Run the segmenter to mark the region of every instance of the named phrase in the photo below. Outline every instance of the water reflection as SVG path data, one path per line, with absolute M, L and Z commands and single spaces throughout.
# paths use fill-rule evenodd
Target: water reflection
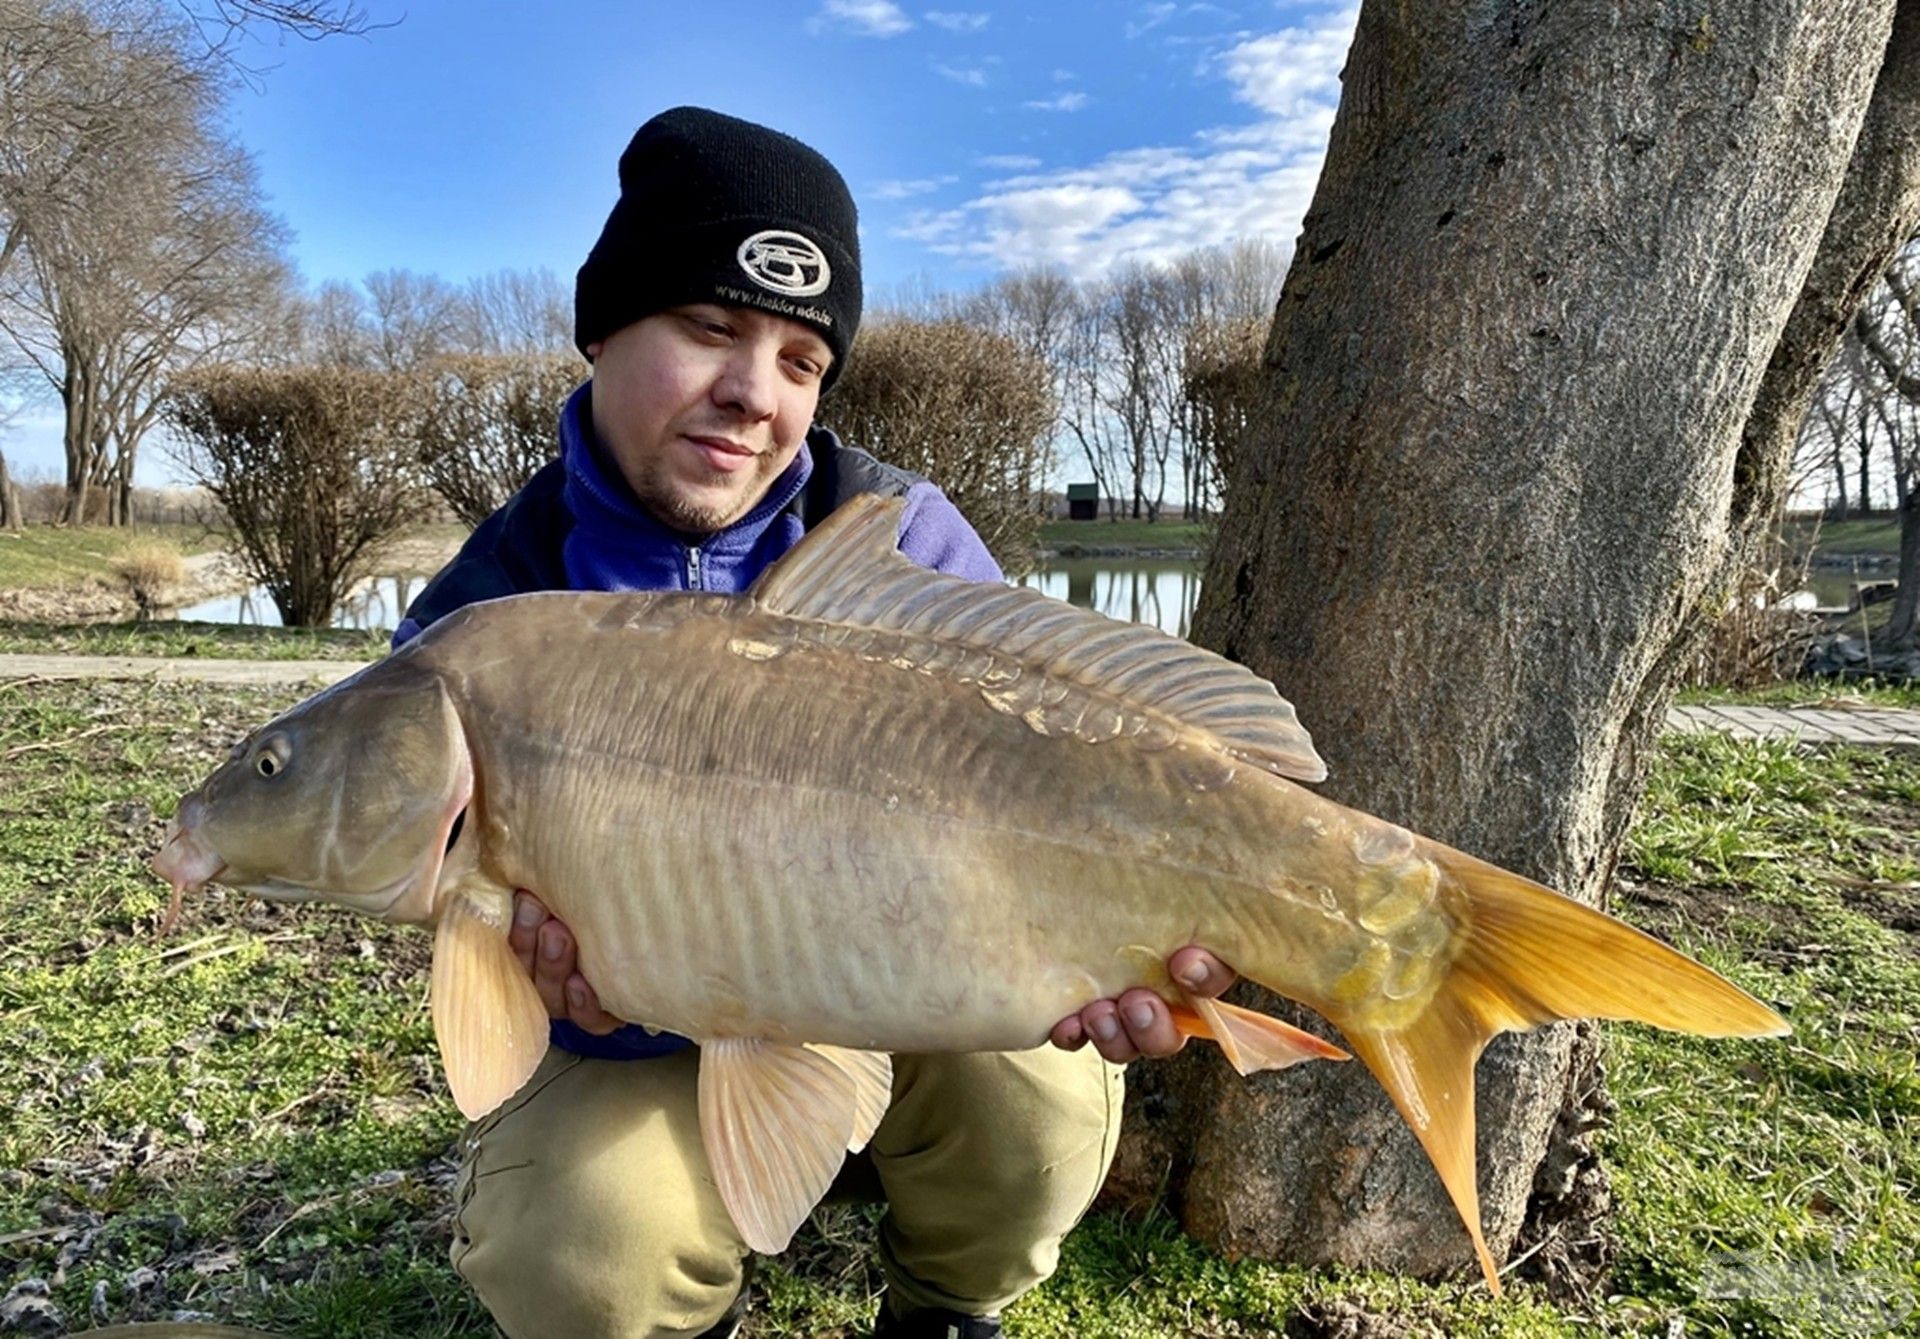
M 1178 636 L 1186 637 L 1198 594 L 1201 574 L 1196 564 L 1164 559 L 1132 561 L 1109 558 L 1056 559 L 1022 579 L 1019 584 L 1119 620 L 1151 624 Z M 336 612 L 331 626 L 358 629 L 392 629 L 429 578 L 419 575 L 385 575 L 359 584 Z M 174 616 L 182 620 L 280 627 L 279 611 L 263 587 L 181 608 Z
M 409 604 L 429 579 L 422 575 L 403 574 L 376 577 L 355 585 L 331 619 L 332 627 L 358 629 L 391 629 L 398 624 Z M 280 612 L 263 586 L 184 608 L 173 615 L 183 621 L 203 621 L 271 627 L 281 626 Z
M 1116 619 L 1152 625 L 1177 636 L 1186 637 L 1199 592 L 1201 570 L 1196 564 L 1171 560 L 1130 560 L 1107 558 L 1057 559 L 1022 579 L 1019 584 Z

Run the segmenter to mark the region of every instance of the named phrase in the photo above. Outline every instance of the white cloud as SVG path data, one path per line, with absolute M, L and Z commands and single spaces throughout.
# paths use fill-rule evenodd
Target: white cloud
M 1316 28 L 1286 30 L 1240 43 L 1219 59 L 1224 72 L 1236 87 L 1239 98 L 1262 111 L 1281 118 L 1296 115 L 1303 108 L 1322 101 L 1337 101 L 1340 71 L 1352 34 L 1355 15 L 1344 12 Z
M 1041 166 L 1041 159 L 1029 155 L 1009 154 L 982 155 L 974 160 L 979 165 L 997 170 L 1010 171 L 1026 171 Z
M 1140 8 L 1141 19 L 1128 22 L 1125 27 L 1125 35 L 1130 41 L 1169 21 L 1180 10 L 1176 3 L 1149 3 Z
M 1051 99 L 1027 101 L 1023 104 L 1026 108 L 1034 110 L 1060 112 L 1075 112 L 1085 107 L 1089 100 L 1088 95 L 1083 92 L 1076 91 L 1061 94 Z
M 809 32 L 818 33 L 829 27 L 844 27 L 861 36 L 892 37 L 908 31 L 915 25 L 893 0 L 823 0 L 820 11 L 807 21 Z
M 1226 80 L 1252 117 L 1247 123 L 1212 127 L 1182 143 L 1123 149 L 1083 165 L 1039 171 L 1033 160 L 1015 154 L 976 160 L 1014 173 L 956 208 L 918 212 L 902 232 L 937 252 L 1005 269 L 1034 265 L 1056 265 L 1079 278 L 1099 278 L 1119 263 L 1165 261 L 1200 247 L 1260 236 L 1291 245 L 1316 185 L 1339 93 L 1338 75 L 1357 20 L 1357 8 L 1341 6 L 1284 31 L 1245 37 L 1207 63 L 1207 76 Z
M 978 32 L 986 26 L 990 19 L 990 14 L 982 12 L 926 11 L 923 16 L 929 23 L 952 32 L 961 33 Z
M 1075 80 L 1078 76 L 1072 71 L 1056 67 L 1052 72 L 1052 77 L 1055 82 L 1066 82 Z
M 937 64 L 933 67 L 939 74 L 951 81 L 965 85 L 977 87 L 984 87 L 988 81 L 985 69 L 974 67 L 954 67 L 943 64 Z
M 955 182 L 958 178 L 948 175 L 939 177 L 884 182 L 874 188 L 872 194 L 879 198 L 897 200 L 930 193 Z

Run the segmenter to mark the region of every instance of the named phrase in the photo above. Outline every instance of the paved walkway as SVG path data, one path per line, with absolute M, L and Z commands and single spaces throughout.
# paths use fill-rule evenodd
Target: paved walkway
M 1668 712 L 1668 729 L 1676 732 L 1717 731 L 1742 739 L 1793 737 L 1813 743 L 1855 743 L 1895 746 L 1920 747 L 1920 711 L 1874 707 L 1803 707 L 1781 708 L 1722 705 L 1675 707 Z
M 349 661 L 283 661 L 109 656 L 0 654 L 0 680 L 101 678 L 176 681 L 194 680 L 227 684 L 272 684 L 325 686 L 356 672 L 363 665 Z M 1782 708 L 1718 705 L 1675 707 L 1668 714 L 1668 729 L 1677 732 L 1715 730 L 1738 738 L 1793 737 L 1816 743 L 1838 742 L 1920 747 L 1920 711 L 1872 707 L 1804 707 Z

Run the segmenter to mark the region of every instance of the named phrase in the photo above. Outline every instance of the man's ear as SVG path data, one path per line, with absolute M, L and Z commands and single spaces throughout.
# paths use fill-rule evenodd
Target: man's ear
M 604 341 L 596 340 L 586 345 L 584 352 L 590 364 L 595 361 L 604 346 Z

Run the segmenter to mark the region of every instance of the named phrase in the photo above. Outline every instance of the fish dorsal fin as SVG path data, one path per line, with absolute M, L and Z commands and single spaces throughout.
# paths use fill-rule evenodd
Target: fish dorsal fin
M 778 1254 L 827 1191 L 849 1151 L 864 1145 L 890 1099 L 890 1062 L 886 1056 L 825 1047 L 733 1038 L 701 1043 L 698 1102 L 703 1141 L 720 1194 L 747 1247 L 762 1254 Z
M 430 980 L 431 1014 L 449 1086 L 462 1115 L 475 1120 L 491 1111 L 525 1084 L 543 1058 L 549 1042 L 549 1016 L 529 975 L 512 950 L 507 936 L 510 908 L 489 908 L 470 895 L 454 896 L 437 926 Z
M 1116 698 L 1129 710 L 1213 735 L 1228 753 L 1283 776 L 1310 781 L 1324 780 L 1326 769 L 1291 706 L 1268 682 L 1231 661 L 1153 628 L 1115 621 L 1021 587 L 988 585 L 930 571 L 898 553 L 897 538 L 904 500 L 865 494 L 846 502 L 758 580 L 749 593 L 761 608 L 790 617 L 904 635 L 909 659 L 922 647 L 929 667 L 990 655 L 993 665 L 978 672 L 1019 715 L 1053 706 L 1039 680 Z M 1122 731 L 1094 726 L 1083 730 L 1084 712 L 1064 732 L 1091 739 L 1110 738 Z M 1026 701 L 1016 680 L 1031 676 L 1033 701 Z

